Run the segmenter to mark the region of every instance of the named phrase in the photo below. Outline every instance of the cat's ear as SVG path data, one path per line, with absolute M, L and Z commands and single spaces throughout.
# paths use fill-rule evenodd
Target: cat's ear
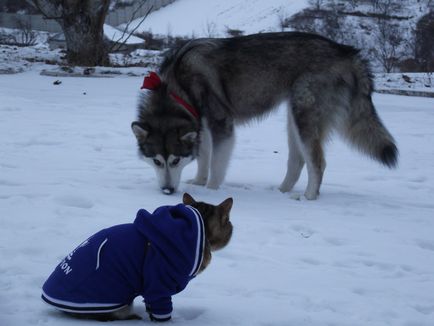
M 222 218 L 224 222 L 230 221 L 229 220 L 229 214 L 231 209 L 233 205 L 233 200 L 232 198 L 228 198 L 218 205 L 218 206 L 220 209 L 222 213 Z
M 183 204 L 187 205 L 191 205 L 195 203 L 196 202 L 190 194 L 186 193 L 184 193 L 183 198 Z

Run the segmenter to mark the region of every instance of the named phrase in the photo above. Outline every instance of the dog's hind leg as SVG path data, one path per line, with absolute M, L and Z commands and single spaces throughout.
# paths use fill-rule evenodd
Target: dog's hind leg
M 279 188 L 280 192 L 287 192 L 291 191 L 293 187 L 298 180 L 301 173 L 303 167 L 305 163 L 302 152 L 300 150 L 300 139 L 294 119 L 292 113 L 290 106 L 288 109 L 288 145 L 289 149 L 287 165 L 287 171 L 284 179 Z
M 197 164 L 198 166 L 197 173 L 194 179 L 188 181 L 188 183 L 199 185 L 206 185 L 208 178 L 212 148 L 212 140 L 210 130 L 208 126 L 207 122 L 204 118 L 202 121 L 202 128 L 200 134 L 200 141 L 198 154 L 197 159 Z
M 229 162 L 235 142 L 233 121 L 222 120 L 213 125 L 210 125 L 210 129 L 212 138 L 212 151 L 211 160 L 210 177 L 208 181 L 207 187 L 213 189 L 218 189 L 225 177 Z
M 326 131 L 326 120 L 323 116 L 324 110 L 318 103 L 318 98 L 306 87 L 292 100 L 292 109 L 295 125 L 296 123 L 299 139 L 298 145 L 306 164 L 308 175 L 308 184 L 304 195 L 308 200 L 313 200 L 318 197 L 324 171 L 326 166 L 322 144 L 324 140 Z
M 306 163 L 308 174 L 308 184 L 305 193 L 305 197 L 310 200 L 314 200 L 318 197 L 321 184 L 325 168 L 325 162 L 323 150 L 321 140 L 317 138 L 305 142 L 305 155 Z

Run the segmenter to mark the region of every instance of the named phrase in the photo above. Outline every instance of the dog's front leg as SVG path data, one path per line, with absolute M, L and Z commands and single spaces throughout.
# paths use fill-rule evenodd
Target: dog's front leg
M 211 161 L 210 178 L 208 182 L 207 187 L 213 189 L 218 189 L 225 177 L 229 162 L 232 152 L 234 146 L 235 140 L 233 129 L 233 125 L 231 123 L 230 126 L 226 126 L 223 134 L 221 129 L 216 133 L 214 129 L 211 129 L 212 137 L 212 150 Z
M 209 171 L 210 167 L 210 163 L 212 147 L 211 133 L 207 123 L 205 119 L 202 119 L 202 128 L 200 134 L 199 141 L 200 141 L 199 145 L 199 149 L 197 159 L 197 164 L 198 166 L 197 173 L 194 179 L 189 180 L 188 183 L 198 185 L 206 185 L 208 178 Z

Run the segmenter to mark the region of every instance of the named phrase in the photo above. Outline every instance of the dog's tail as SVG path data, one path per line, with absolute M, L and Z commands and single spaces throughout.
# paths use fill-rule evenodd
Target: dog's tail
M 398 158 L 398 150 L 394 139 L 381 121 L 374 107 L 371 96 L 373 91 L 373 84 L 372 75 L 366 62 L 357 56 L 353 60 L 354 87 L 351 98 L 348 118 L 345 124 L 344 131 L 345 138 L 359 150 L 380 162 L 390 168 L 396 167 Z

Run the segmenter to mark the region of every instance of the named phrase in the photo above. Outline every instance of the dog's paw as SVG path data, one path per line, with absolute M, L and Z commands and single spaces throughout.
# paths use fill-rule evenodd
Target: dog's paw
M 319 191 L 306 191 L 304 195 L 306 199 L 311 200 L 315 200 L 317 199 L 319 195 Z
M 193 178 L 195 179 L 191 179 L 187 180 L 187 183 L 190 184 L 194 185 L 205 186 L 207 182 L 207 178 Z
M 215 190 L 219 189 L 219 187 L 220 185 L 212 183 L 209 183 L 205 186 L 209 189 Z
M 291 191 L 293 187 L 290 185 L 283 183 L 278 187 L 280 188 L 278 188 L 280 192 L 285 193 L 289 192 Z
M 279 192 L 285 193 L 290 192 L 293 188 L 296 182 L 288 180 L 285 179 L 280 185 L 278 189 L 281 191 Z
M 289 191 L 288 187 L 281 186 L 278 188 L 280 192 L 285 193 L 289 192 Z

